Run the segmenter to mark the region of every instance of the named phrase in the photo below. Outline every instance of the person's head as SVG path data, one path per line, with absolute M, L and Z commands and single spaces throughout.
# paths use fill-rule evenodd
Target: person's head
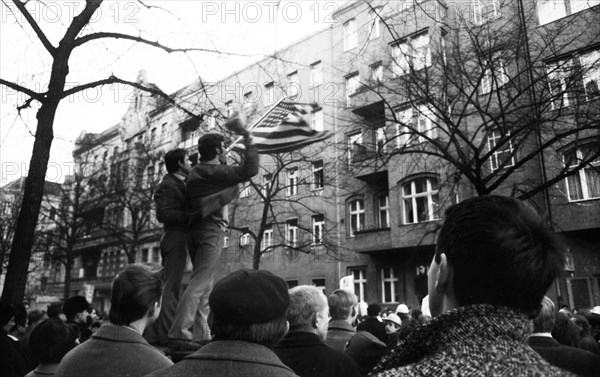
M 367 315 L 370 317 L 378 317 L 381 311 L 381 307 L 377 304 L 369 304 L 367 308 Z
M 198 144 L 198 150 L 200 157 L 200 161 L 209 161 L 213 159 L 218 156 L 223 156 L 225 153 L 225 149 L 223 143 L 225 139 L 221 134 L 215 133 L 209 133 L 199 138 Z
M 23 303 L 15 305 L 15 312 L 14 319 L 15 325 L 11 330 L 11 334 L 17 337 L 21 336 L 26 332 L 27 324 L 27 308 Z
M 5 332 L 9 332 L 15 324 L 14 316 L 15 318 L 16 309 L 14 305 L 0 300 L 0 326 Z
M 44 320 L 48 318 L 48 316 L 44 313 L 38 310 L 34 310 L 29 313 L 27 318 L 28 326 L 32 328 L 36 326 Z
M 238 340 L 270 346 L 275 344 L 284 337 L 288 330 L 288 323 L 286 317 L 286 312 L 290 301 L 287 286 L 284 280 L 267 271 L 243 269 L 234 272 L 218 281 L 209 295 L 209 303 L 210 311 L 208 322 L 215 340 Z
M 160 311 L 160 301 L 163 289 L 162 276 L 161 270 L 156 265 L 138 264 L 131 264 L 122 271 L 117 274 L 112 283 L 111 298 L 111 305 L 109 313 L 109 318 L 110 322 L 116 325 L 128 325 L 147 316 L 149 322 L 155 320 Z
M 164 157 L 165 166 L 169 174 L 173 174 L 181 170 L 183 173 L 187 174 L 191 168 L 191 164 L 188 157 L 186 150 L 178 148 L 170 151 L 165 154 Z
M 288 309 L 288 319 L 291 331 L 303 331 L 312 332 L 318 335 L 323 341 L 326 337 L 329 320 L 329 313 L 327 299 L 321 289 L 314 286 L 304 285 L 300 285 L 289 290 L 290 298 L 290 305 Z
M 551 333 L 555 323 L 556 312 L 554 303 L 547 297 L 545 295 L 541 303 L 541 308 L 538 316 L 533 319 L 534 332 L 541 333 Z
M 402 320 L 407 322 L 410 316 L 409 312 L 410 312 L 408 307 L 406 304 L 402 303 L 398 305 L 396 309 L 396 313 Z
M 575 323 L 571 319 L 572 316 L 563 312 L 559 311 L 556 316 L 554 327 L 551 333 L 554 338 L 560 343 L 568 346 L 577 347 L 579 340 L 579 329 Z
M 58 319 L 51 318 L 43 321 L 34 328 L 30 335 L 29 344 L 33 356 L 43 364 L 59 363 L 66 354 L 77 345 L 78 329 L 73 325 L 66 324 Z
M 573 316 L 572 321 L 576 324 L 580 331 L 579 332 L 580 337 L 591 335 L 591 329 L 590 324 L 586 318 L 586 317 L 580 314 L 577 314 Z
M 88 310 L 90 305 L 86 299 L 82 296 L 73 296 L 68 298 L 63 305 L 63 313 L 65 314 L 67 321 L 83 324 L 87 324 Z
M 448 208 L 445 213 L 445 220 L 438 235 L 436 251 L 428 274 L 429 306 L 433 317 L 456 307 L 474 304 L 488 304 L 496 306 L 506 306 L 522 311 L 531 318 L 535 317 L 539 310 L 539 305 L 545 293 L 564 266 L 564 253 L 554 234 L 538 215 L 523 203 L 513 198 L 489 195 L 472 198 Z
M 331 294 L 328 298 L 329 309 L 332 320 L 345 320 L 352 324 L 358 314 L 357 305 L 358 301 L 356 295 L 348 290 L 338 289 Z
M 401 318 L 397 315 L 392 313 L 387 316 L 383 321 L 385 325 L 385 330 L 387 335 L 396 333 L 400 330 L 402 326 L 402 322 Z
M 48 305 L 47 310 L 47 314 L 49 318 L 59 319 L 63 321 L 63 323 L 66 319 L 60 317 L 63 316 L 64 318 L 63 309 L 63 303 L 59 301 L 60 302 L 54 302 Z

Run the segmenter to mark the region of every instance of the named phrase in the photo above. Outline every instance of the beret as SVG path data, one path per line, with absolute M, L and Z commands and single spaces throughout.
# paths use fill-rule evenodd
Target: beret
M 80 312 L 86 311 L 90 306 L 85 297 L 81 296 L 73 296 L 68 298 L 63 305 L 63 312 L 68 318 Z
M 209 296 L 209 307 L 219 321 L 248 324 L 268 322 L 281 316 L 286 312 L 290 301 L 287 284 L 283 279 L 267 271 L 262 271 L 243 269 L 232 273 L 217 282 Z

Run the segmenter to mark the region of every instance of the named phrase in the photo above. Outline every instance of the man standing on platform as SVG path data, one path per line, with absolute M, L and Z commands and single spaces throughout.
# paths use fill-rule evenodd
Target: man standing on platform
M 187 211 L 187 198 L 185 180 L 191 168 L 191 164 L 186 151 L 182 149 L 175 149 L 165 153 L 164 160 L 167 173 L 162 179 L 157 188 L 154 198 L 156 206 L 156 216 L 158 221 L 163 223 L 164 229 L 160 242 L 162 262 L 164 270 L 164 289 L 162 297 L 162 308 L 158 318 L 155 323 L 146 329 L 144 336 L 150 344 L 167 344 L 168 332 L 173 322 L 178 302 L 181 279 L 185 269 L 187 253 L 186 234 L 186 227 L 188 218 Z
M 223 144 L 225 139 L 221 134 L 210 133 L 201 137 L 198 142 L 200 161 L 191 171 L 186 181 L 190 208 L 192 213 L 188 223 L 188 243 L 190 255 L 193 265 L 193 271 L 188 285 L 178 305 L 174 321 L 169 333 L 169 347 L 195 350 L 200 347 L 200 343 L 210 339 L 211 335 L 207 324 L 208 310 L 208 298 L 213 286 L 213 276 L 221 256 L 224 234 L 228 226 L 228 204 L 234 197 L 239 183 L 247 181 L 258 173 L 258 152 L 245 126 L 245 121 L 236 114 L 225 124 L 228 129 L 244 137 L 245 150 L 242 165 L 226 166 L 226 150 Z M 215 196 L 215 201 L 206 199 Z

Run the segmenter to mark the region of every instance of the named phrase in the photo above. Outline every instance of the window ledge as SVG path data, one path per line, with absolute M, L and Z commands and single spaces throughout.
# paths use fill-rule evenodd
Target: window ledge
M 568 204 L 577 204 L 587 202 L 595 201 L 599 201 L 600 199 L 600 197 L 593 197 L 595 198 L 590 198 L 574 200 L 568 200 Z
M 373 228 L 365 229 L 354 232 L 355 237 L 357 235 L 372 233 L 374 233 L 384 231 L 388 231 L 392 228 L 388 227 L 383 227 L 381 228 Z

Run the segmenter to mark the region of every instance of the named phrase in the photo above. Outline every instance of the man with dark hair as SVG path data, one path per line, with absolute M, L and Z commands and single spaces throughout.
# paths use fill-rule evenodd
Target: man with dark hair
M 75 325 L 71 324 L 66 324 L 58 319 L 51 318 L 44 320 L 32 330 L 30 338 L 30 345 L 32 353 L 35 358 L 39 363 L 35 369 L 25 376 L 32 377 L 53 376 L 60 362 L 65 355 L 78 344 L 77 339 L 79 332 Z
M 528 344 L 549 363 L 555 366 L 582 376 L 597 376 L 600 371 L 600 357 L 582 349 L 561 344 L 553 337 L 551 333 L 555 323 L 556 316 L 555 305 L 547 296 L 543 298 L 539 315 L 533 319 L 533 333 L 528 339 Z
M 290 303 L 287 315 L 290 326 L 290 331 L 285 337 L 274 349 L 279 358 L 297 374 L 301 377 L 360 377 L 359 370 L 355 362 L 347 355 L 342 352 L 331 349 L 322 342 L 326 339 L 329 317 L 329 310 L 327 300 L 321 289 L 314 286 L 302 285 L 290 289 Z
M 25 358 L 17 339 L 8 333 L 15 324 L 15 315 L 17 310 L 15 305 L 0 301 L 0 372 L 3 377 L 20 377 L 28 372 Z
M 328 301 L 331 318 L 328 327 L 327 335 L 324 343 L 331 348 L 338 351 L 343 352 L 347 343 L 356 332 L 353 325 L 358 315 L 358 301 L 355 294 L 346 290 L 338 289 L 328 297 Z
M 385 324 L 379 319 L 379 315 L 381 311 L 381 307 L 377 304 L 370 304 L 367 308 L 367 318 L 357 326 L 357 331 L 365 331 L 369 332 L 382 342 L 385 343 L 387 342 L 387 336 L 385 328 Z
M 93 335 L 90 340 L 70 351 L 62 360 L 56 371 L 55 377 L 74 377 L 78 376 L 95 377 L 115 377 L 119 376 L 140 377 L 171 365 L 171 361 L 159 351 L 148 344 L 142 335 L 146 326 L 156 320 L 160 311 L 160 301 L 162 289 L 161 271 L 153 266 L 141 264 L 133 264 L 128 266 L 114 278 L 111 291 L 111 304 L 109 314 L 110 323 L 103 326 Z
M 162 299 L 162 307 L 159 317 L 151 326 L 147 327 L 144 336 L 151 344 L 166 344 L 168 339 L 168 333 L 174 319 L 178 301 L 182 277 L 185 269 L 187 255 L 186 230 L 188 218 L 187 207 L 187 196 L 185 180 L 191 168 L 191 164 L 187 152 L 183 149 L 175 149 L 166 153 L 164 157 L 165 166 L 167 170 L 156 190 L 154 197 L 156 208 L 156 219 L 162 223 L 164 228 L 160 243 L 162 263 L 164 270 L 164 289 Z
M 288 329 L 286 314 L 290 299 L 285 281 L 269 272 L 244 269 L 232 273 L 216 283 L 209 297 L 210 314 L 209 323 L 214 337 L 212 341 L 191 355 L 171 367 L 152 373 L 146 377 L 220 376 L 255 377 L 296 377 L 292 370 L 283 364 L 270 348 L 284 336 Z
M 545 293 L 564 266 L 563 250 L 552 231 L 529 207 L 516 199 L 491 195 L 472 198 L 446 209 L 444 222 L 438 234 L 436 251 L 428 272 L 429 306 L 433 320 L 401 339 L 398 345 L 385 355 L 371 374 L 375 376 L 457 375 L 482 376 L 522 376 L 527 375 L 560 376 L 568 373 L 550 365 L 526 344 L 526 337 L 532 332 L 529 319 L 536 316 Z
M 90 304 L 83 296 L 73 296 L 68 298 L 63 305 L 63 312 L 66 318 L 66 323 L 76 324 L 79 328 L 79 342 L 82 343 L 87 340 L 88 340 L 92 333 L 88 326 L 88 320 Z
M 193 268 L 189 283 L 178 304 L 173 324 L 169 332 L 169 345 L 180 348 L 197 349 L 201 343 L 212 338 L 207 324 L 208 310 L 208 299 L 213 283 L 213 276 L 221 256 L 224 234 L 228 226 L 228 203 L 236 196 L 238 184 L 248 180 L 258 172 L 258 155 L 249 133 L 245 128 L 245 121 L 236 115 L 224 125 L 237 134 L 243 135 L 245 148 L 243 163 L 238 166 L 226 166 L 226 150 L 223 144 L 224 137 L 217 134 L 208 134 L 201 137 L 198 142 L 198 150 L 200 154 L 200 162 L 189 173 L 186 182 L 191 214 L 188 232 L 188 246 Z M 219 201 L 209 201 L 205 199 L 216 195 L 220 197 Z M 207 206 L 211 206 L 211 210 L 207 212 Z M 212 207 L 216 202 L 218 206 Z

